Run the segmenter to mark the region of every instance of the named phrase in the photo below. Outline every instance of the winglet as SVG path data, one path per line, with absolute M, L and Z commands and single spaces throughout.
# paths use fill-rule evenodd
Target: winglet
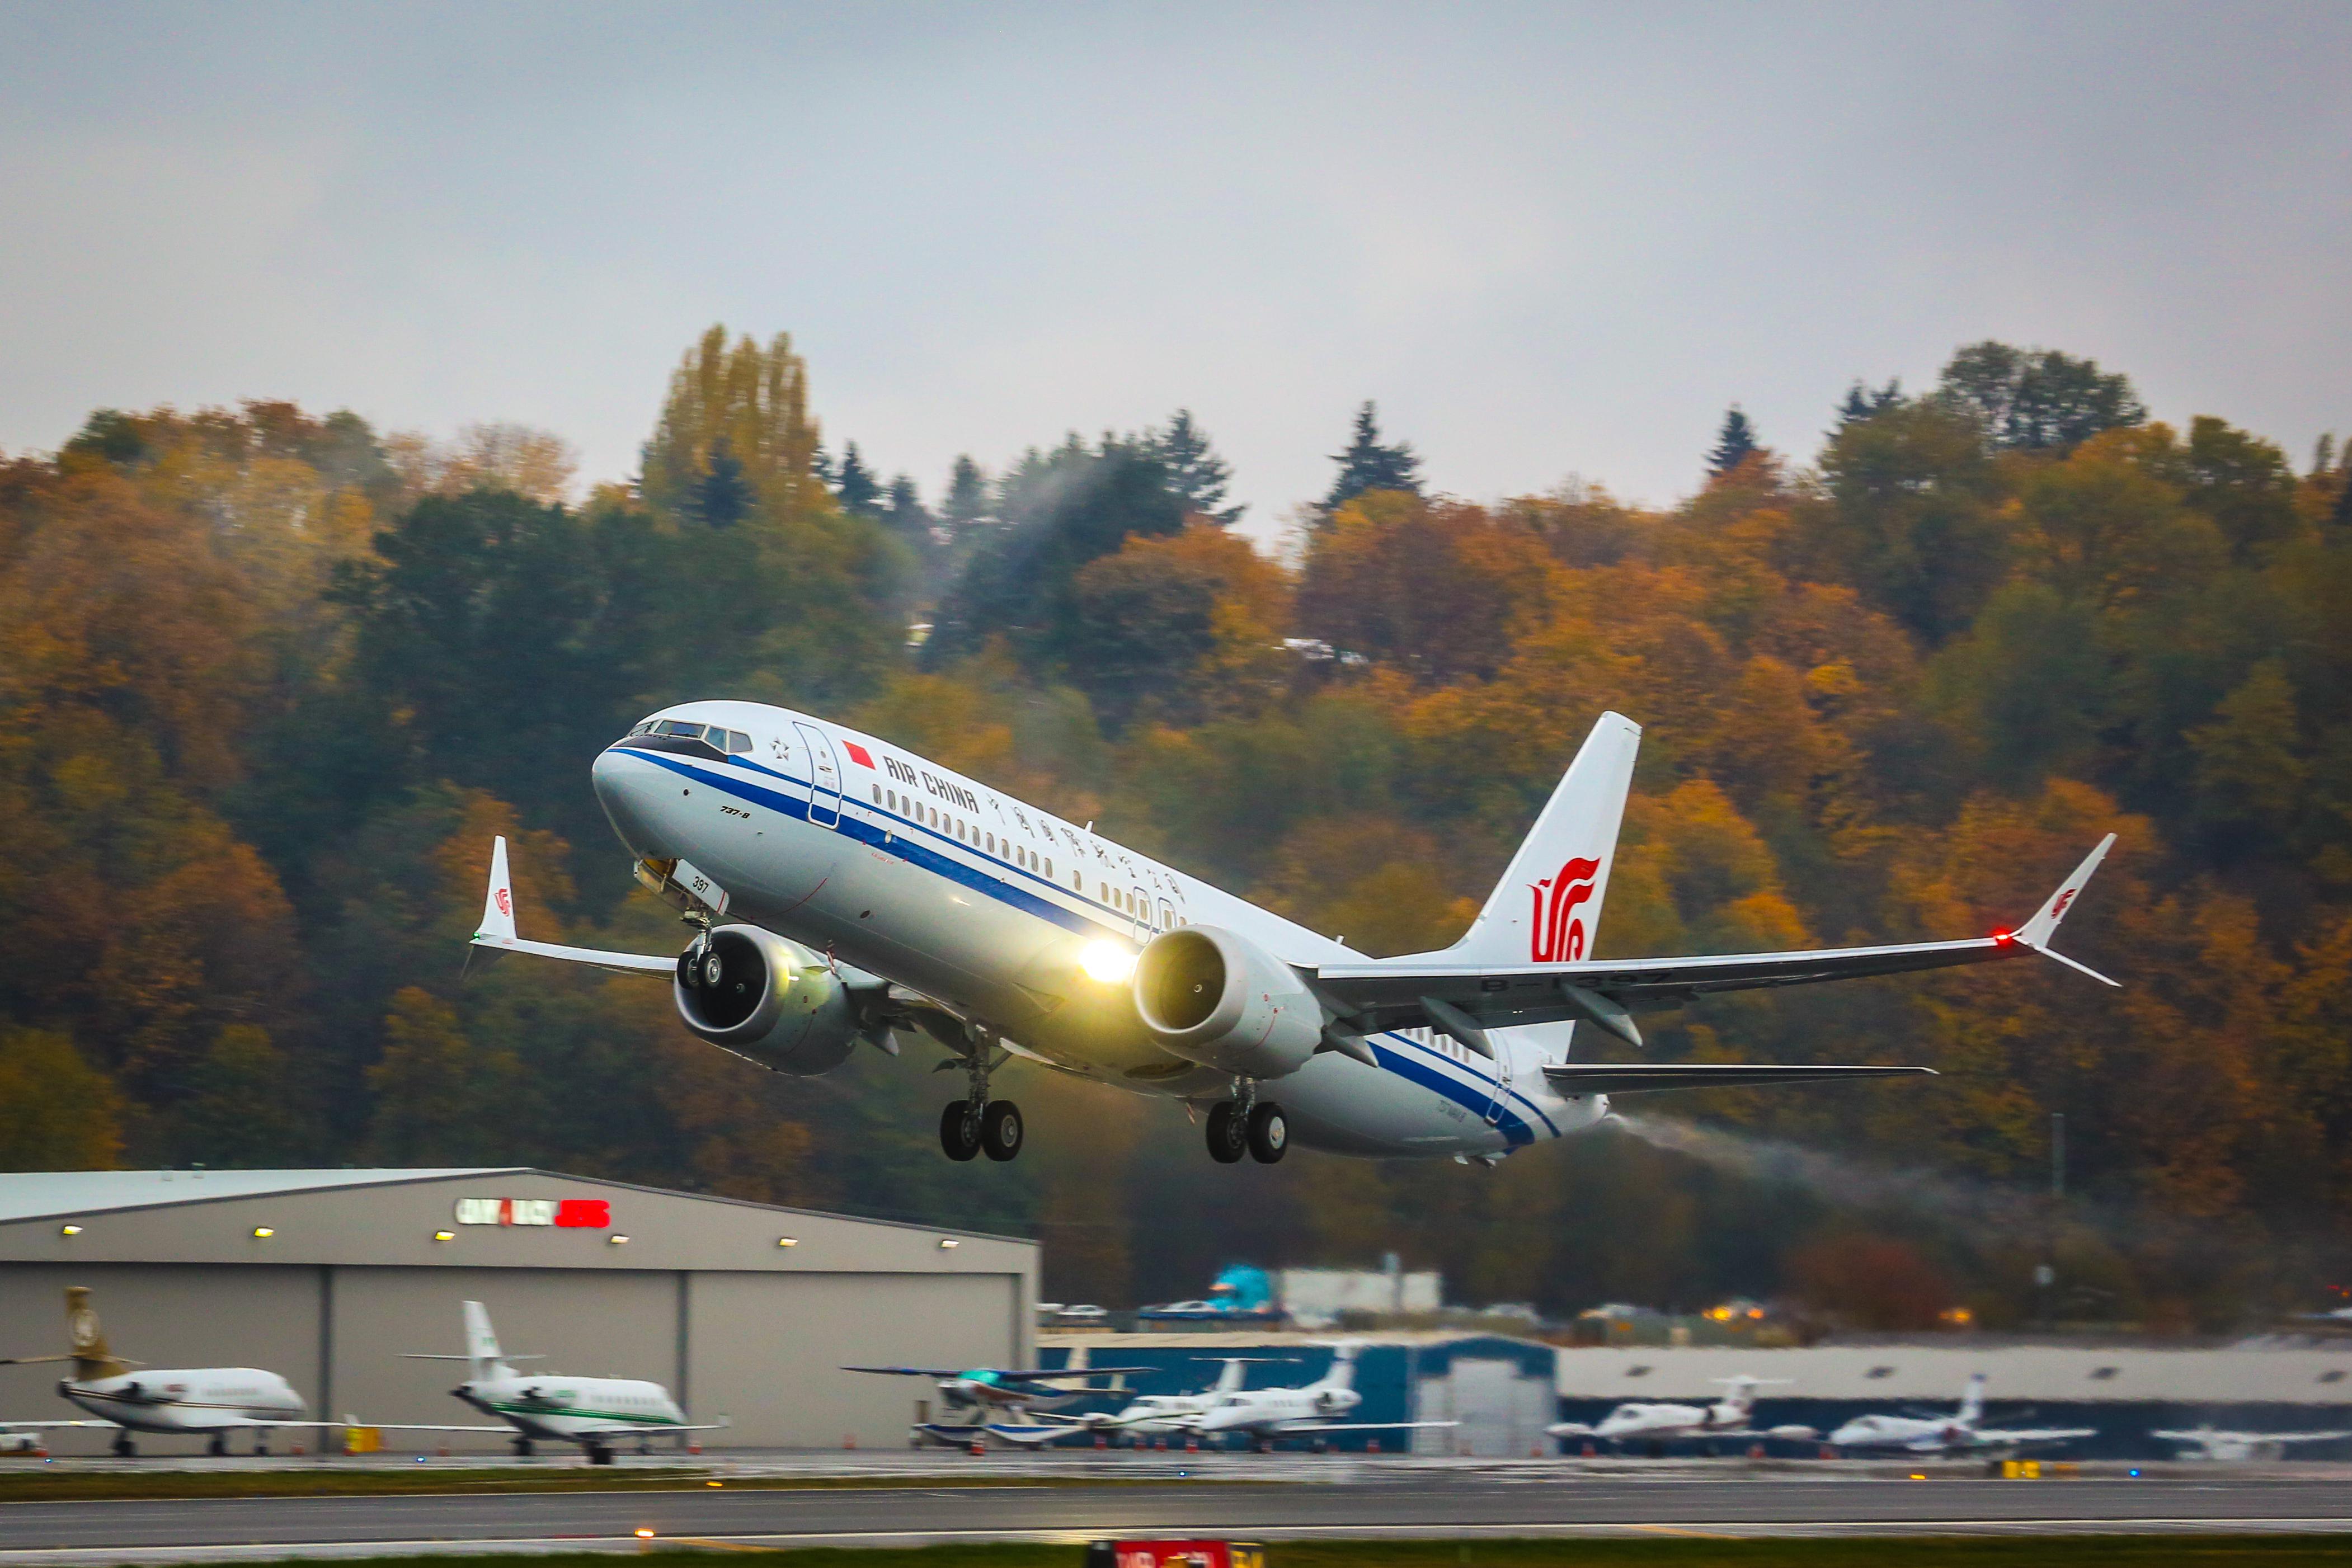
M 2118 983 L 2082 964 L 2053 950 L 2049 945 L 2057 928 L 2116 841 L 2115 833 L 2106 834 L 2074 871 L 2048 899 L 2036 915 L 2013 935 L 2016 942 L 2112 987 L 2119 987 Z
M 500 834 L 495 838 L 484 911 L 475 939 L 515 941 L 518 935 L 514 914 L 514 901 L 509 867 L 506 839 Z

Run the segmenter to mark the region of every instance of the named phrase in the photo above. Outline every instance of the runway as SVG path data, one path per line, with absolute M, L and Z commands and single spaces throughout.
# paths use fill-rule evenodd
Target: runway
M 1208 1533 L 1265 1539 L 1650 1534 L 1717 1536 L 1915 1533 L 2352 1531 L 2352 1487 L 2327 1472 L 2109 1476 L 2031 1482 L 1949 1474 L 1915 1481 L 1899 1473 L 1736 1473 L 1704 1468 L 1608 1472 L 1549 1464 L 1433 1465 L 1403 1462 L 1326 1469 L 1313 1480 L 1291 1465 L 1259 1473 L 1234 1465 L 1087 1485 L 1076 1470 L 1044 1469 L 1029 1483 L 972 1487 L 944 1467 L 938 1486 L 8 1503 L 0 1507 L 0 1563 L 196 1562 L 415 1552 L 636 1549 L 643 1528 L 662 1540 L 745 1548 L 1006 1540 L 1084 1540 L 1118 1534 Z

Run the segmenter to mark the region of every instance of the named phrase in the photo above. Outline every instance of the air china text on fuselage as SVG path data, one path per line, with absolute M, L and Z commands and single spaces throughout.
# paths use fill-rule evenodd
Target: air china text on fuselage
M 504 839 L 497 841 L 477 946 L 668 977 L 682 1019 L 701 1039 L 778 1071 L 813 1075 L 839 1065 L 861 1040 L 897 1055 L 902 1036 L 936 1041 L 964 1071 L 967 1092 L 941 1112 L 941 1145 L 952 1158 L 1013 1158 L 1024 1133 L 1017 1106 L 990 1093 L 992 1072 L 1015 1056 L 1112 1086 L 1203 1107 L 1212 1155 L 1279 1160 L 1291 1140 L 1345 1154 L 1495 1159 L 1526 1145 L 1595 1126 L 1615 1093 L 1924 1072 L 1919 1066 L 1571 1061 L 1577 1027 L 1639 1050 L 1634 1013 L 1712 992 L 1936 968 L 2040 952 L 2080 970 L 2048 944 L 2113 840 L 2105 839 L 2024 925 L 1985 937 L 1884 946 L 1721 956 L 1591 959 L 1641 729 L 1619 714 L 1601 715 L 1466 935 L 1446 950 L 1377 960 L 1034 807 L 877 739 L 810 715 L 740 701 L 677 705 L 644 720 L 594 759 L 593 787 L 644 883 L 678 908 L 696 934 L 677 956 L 564 947 L 518 935 Z

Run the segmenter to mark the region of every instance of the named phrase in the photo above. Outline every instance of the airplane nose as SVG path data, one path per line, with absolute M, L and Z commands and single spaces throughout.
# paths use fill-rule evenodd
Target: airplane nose
M 639 858 L 662 852 L 646 806 L 646 792 L 660 770 L 652 764 L 615 747 L 600 753 L 592 766 L 592 786 L 600 804 L 622 841 Z

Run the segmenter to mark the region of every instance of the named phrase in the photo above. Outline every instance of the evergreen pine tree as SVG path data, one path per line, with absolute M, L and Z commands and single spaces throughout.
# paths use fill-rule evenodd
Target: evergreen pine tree
M 952 465 L 950 481 L 942 504 L 941 517 L 951 528 L 961 528 L 989 514 L 989 504 L 985 474 L 969 455 L 958 455 Z
M 712 528 L 728 528 L 742 520 L 752 510 L 757 496 L 729 441 L 722 436 L 711 445 L 704 472 L 691 487 L 688 508 L 695 518 Z
M 1419 495 L 1422 489 L 1418 458 L 1408 443 L 1383 444 L 1378 425 L 1375 403 L 1368 399 L 1356 413 L 1352 440 L 1346 451 L 1332 457 L 1341 469 L 1322 506 L 1327 514 L 1370 490 L 1395 490 Z
M 921 502 L 916 485 L 909 476 L 902 474 L 893 477 L 887 488 L 880 509 L 881 519 L 893 530 L 920 543 L 928 543 L 932 518 Z
M 829 492 L 837 485 L 837 476 L 834 461 L 820 441 L 814 450 L 811 465 L 812 472 Z
M 1754 427 L 1738 405 L 1735 404 L 1727 411 L 1716 444 L 1708 457 L 1707 465 L 1711 475 L 1718 478 L 1728 475 L 1748 457 L 1762 449 L 1756 438 Z
M 1246 507 L 1240 506 L 1224 507 L 1231 474 L 1230 465 L 1216 455 L 1208 437 L 1194 422 L 1188 409 L 1178 409 L 1163 429 L 1147 433 L 1146 443 L 1167 472 L 1169 487 L 1185 502 L 1188 511 L 1204 516 L 1223 527 L 1238 521 Z
M 876 516 L 881 491 L 879 486 L 862 460 L 856 443 L 846 444 L 839 466 L 835 492 L 843 508 L 850 513 L 868 517 Z

